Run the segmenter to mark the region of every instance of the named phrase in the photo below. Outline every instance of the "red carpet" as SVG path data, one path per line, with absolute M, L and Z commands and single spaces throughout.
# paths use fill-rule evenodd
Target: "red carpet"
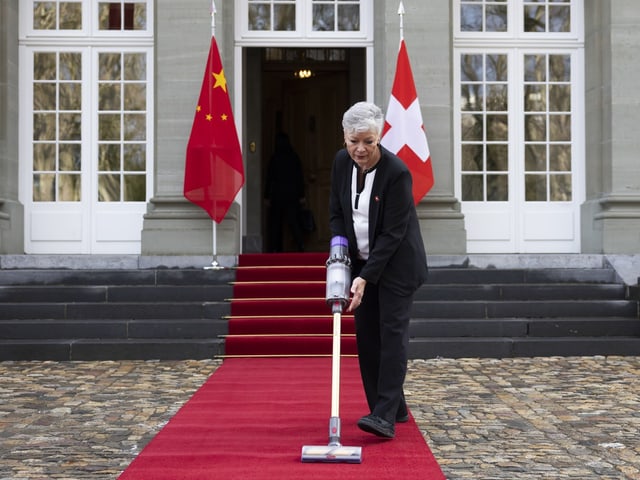
M 302 445 L 326 445 L 328 441 L 328 420 L 330 413 L 330 392 L 331 358 L 240 358 L 226 359 L 223 364 L 181 409 L 121 475 L 119 480 L 204 480 L 213 479 L 234 480 L 315 479 L 366 480 L 400 479 L 405 480 L 444 480 L 444 476 L 412 419 L 407 424 L 397 424 L 395 440 L 384 440 L 360 431 L 355 424 L 366 408 L 355 358 L 345 358 L 342 363 L 341 401 L 342 439 L 343 445 L 363 447 L 362 464 L 342 464 L 302 463 L 300 457 Z
M 229 333 L 225 340 L 225 356 L 230 357 L 267 356 L 327 356 L 331 354 L 332 342 L 331 336 L 333 318 L 325 300 L 326 261 L 329 253 L 291 253 L 287 254 L 245 254 L 240 256 L 234 284 L 234 294 L 231 300 L 231 314 L 228 319 Z M 343 315 L 341 351 L 346 355 L 356 355 L 356 350 L 353 315 Z
M 341 401 L 342 445 L 363 447 L 362 464 L 301 463 L 301 450 L 304 445 L 327 445 L 331 389 L 331 338 L 333 317 L 325 301 L 326 254 L 240 255 L 229 320 L 229 334 L 225 340 L 225 361 L 221 366 L 150 443 L 121 476 L 120 480 L 295 479 L 309 480 L 335 478 L 342 480 L 373 479 L 440 480 L 445 478 L 413 420 L 397 425 L 395 440 L 384 440 L 360 431 L 356 425 L 357 418 L 368 413 L 359 375 L 352 314 L 342 316 L 342 354 L 353 356 L 342 358 Z

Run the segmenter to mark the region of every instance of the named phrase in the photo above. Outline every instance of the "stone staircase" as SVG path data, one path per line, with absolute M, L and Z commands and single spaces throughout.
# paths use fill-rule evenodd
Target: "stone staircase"
M 494 358 L 544 356 L 605 355 L 640 355 L 640 323 L 637 287 L 628 287 L 618 277 L 614 269 L 604 268 L 531 268 L 505 269 L 437 268 L 431 269 L 429 281 L 416 294 L 410 330 L 410 358 L 457 357 L 477 357 Z
M 51 266 L 46 268 L 0 268 L 0 360 L 45 360 L 202 359 L 223 354 L 232 285 L 235 269 L 209 270 L 194 267 L 102 268 L 69 269 Z M 457 357 L 485 357 L 601 355 L 640 355 L 640 321 L 638 313 L 639 287 L 625 285 L 613 269 L 604 265 L 600 268 L 480 268 L 459 265 L 432 267 L 429 281 L 416 292 L 411 328 L 410 358 Z
M 0 360 L 54 360 L 195 359 L 210 358 L 223 353 L 226 323 L 222 318 L 228 314 L 229 306 L 227 300 L 232 294 L 231 281 L 234 275 L 233 270 L 173 269 L 71 270 L 55 269 L 32 269 L 0 270 Z

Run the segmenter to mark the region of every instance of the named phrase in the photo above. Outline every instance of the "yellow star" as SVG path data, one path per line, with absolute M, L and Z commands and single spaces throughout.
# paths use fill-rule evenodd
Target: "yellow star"
M 212 74 L 216 81 L 213 87 L 214 89 L 217 87 L 221 87 L 226 94 L 227 89 L 226 88 L 226 80 L 223 69 L 222 68 L 218 74 L 212 72 Z
M 196 108 L 196 112 L 200 112 L 202 108 L 199 104 Z
M 227 120 L 228 116 L 226 114 L 222 114 L 221 117 L 222 120 L 225 121 Z
M 211 121 L 212 120 L 212 116 L 211 114 L 207 114 L 205 118 L 206 118 L 207 121 Z

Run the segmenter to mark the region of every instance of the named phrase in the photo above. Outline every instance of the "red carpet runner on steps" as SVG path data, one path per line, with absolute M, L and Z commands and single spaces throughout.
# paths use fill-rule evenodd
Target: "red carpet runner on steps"
M 289 356 L 307 356 L 330 355 L 332 346 L 331 332 L 333 318 L 325 300 L 326 261 L 328 254 L 319 253 L 295 254 L 248 254 L 240 256 L 229 321 L 229 334 L 225 342 L 225 355 L 230 356 Z M 356 355 L 353 315 L 342 315 L 342 353 L 346 355 Z
M 302 445 L 326 445 L 328 441 L 328 422 L 330 414 L 331 369 L 330 346 L 325 344 L 323 335 L 330 334 L 332 317 L 324 301 L 324 279 L 324 255 L 311 254 L 305 259 L 299 253 L 289 266 L 254 265 L 274 256 L 253 256 L 251 268 L 246 263 L 249 258 L 241 256 L 238 280 L 235 293 L 252 301 L 232 305 L 230 324 L 234 340 L 226 353 L 244 358 L 226 358 L 221 366 L 179 411 L 121 475 L 119 480 L 263 480 L 284 479 L 325 480 L 330 477 L 345 480 L 445 480 L 444 476 L 412 418 L 405 424 L 397 424 L 395 440 L 385 440 L 360 431 L 356 425 L 357 419 L 367 412 L 358 369 L 357 357 L 349 356 L 342 358 L 340 415 L 342 422 L 342 444 L 363 447 L 362 464 L 301 463 L 300 458 Z M 258 302 L 257 298 L 268 298 L 270 289 L 282 298 L 281 287 L 271 283 L 249 285 L 244 277 L 251 270 L 251 282 L 276 282 L 269 274 L 276 273 L 288 288 L 287 298 L 303 299 L 304 305 L 315 308 L 314 314 L 307 314 L 300 305 L 288 309 L 287 317 L 278 317 L 267 301 L 249 314 L 245 303 Z M 353 319 L 343 318 L 346 330 L 353 332 Z M 297 274 L 284 273 L 293 269 L 296 263 L 303 266 Z M 355 351 L 355 343 L 348 341 L 345 346 Z M 269 339 L 279 339 L 276 346 L 269 345 Z M 297 345 L 286 346 L 287 338 Z M 290 300 L 279 300 L 272 303 L 286 303 Z M 315 339 L 307 344 L 306 337 Z M 272 328 L 269 323 L 279 324 Z

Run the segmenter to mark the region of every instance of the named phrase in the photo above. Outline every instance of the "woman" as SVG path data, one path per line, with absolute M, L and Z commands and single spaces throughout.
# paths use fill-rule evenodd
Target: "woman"
M 412 180 L 410 172 L 401 159 L 380 145 L 380 141 L 384 120 L 381 109 L 372 103 L 358 102 L 344 113 L 342 124 L 344 133 L 345 148 L 337 152 L 332 169 L 330 204 L 330 227 L 332 234 L 347 237 L 352 264 L 352 299 L 346 311 L 354 311 L 359 362 L 364 389 L 370 412 L 357 422 L 362 430 L 390 439 L 395 436 L 395 423 L 408 421 L 408 413 L 403 394 L 403 385 L 407 368 L 410 314 L 414 292 L 427 278 L 426 256 L 412 195 Z

